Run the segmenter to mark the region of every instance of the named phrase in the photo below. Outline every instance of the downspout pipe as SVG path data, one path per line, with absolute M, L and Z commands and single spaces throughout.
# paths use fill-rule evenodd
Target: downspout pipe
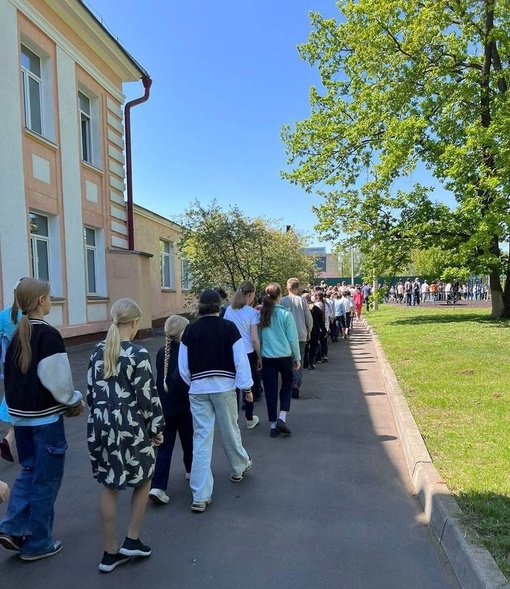
M 125 148 L 126 158 L 126 177 L 127 199 L 127 217 L 128 239 L 128 250 L 134 251 L 134 218 L 133 195 L 132 168 L 131 130 L 131 109 L 136 106 L 145 102 L 149 99 L 151 84 L 152 86 L 152 79 L 145 75 L 141 80 L 145 91 L 143 96 L 126 103 L 124 115 L 125 123 L 125 138 L 126 144 Z

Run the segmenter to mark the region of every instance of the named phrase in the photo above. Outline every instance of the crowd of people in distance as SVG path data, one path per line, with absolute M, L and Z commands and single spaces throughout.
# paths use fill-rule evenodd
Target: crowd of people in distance
M 487 300 L 489 290 L 487 284 L 482 282 L 466 283 L 461 284 L 459 280 L 447 281 L 435 280 L 429 281 L 425 279 L 421 282 L 417 276 L 413 281 L 410 277 L 406 281 L 399 280 L 396 285 L 391 285 L 388 291 L 387 301 L 392 302 L 401 303 L 409 306 L 413 306 L 428 302 L 446 302 L 446 304 L 454 304 L 461 300 Z
M 0 502 L 9 501 L 6 512 L 0 523 L 0 546 L 17 553 L 24 562 L 55 556 L 62 548 L 62 542 L 53 537 L 54 505 L 62 482 L 67 444 L 63 419 L 77 417 L 88 407 L 87 442 L 93 477 L 102 485 L 99 501 L 103 554 L 98 569 L 106 574 L 133 557 L 148 557 L 153 550 L 140 539 L 148 499 L 162 506 L 171 500 L 167 492 L 171 462 L 177 434 L 182 447 L 185 476 L 191 488 L 193 513 L 203 513 L 212 501 L 214 481 L 211 465 L 215 427 L 217 423 L 234 484 L 240 483 L 252 467 L 252 459 L 244 447 L 238 417 L 241 409 L 248 430 L 253 430 L 262 420 L 254 413 L 255 403 L 265 397 L 270 438 L 292 435 L 288 420 L 292 399 L 299 399 L 304 372 L 328 361 L 328 345 L 349 338 L 354 320 L 360 320 L 364 303 L 367 309 L 371 292 L 367 285 L 327 287 L 323 284 L 300 289 L 297 278 L 288 279 L 285 294 L 278 283 L 270 283 L 258 299 L 253 284 L 245 280 L 228 301 L 222 288 L 204 290 L 199 297 L 196 320 L 190 322 L 179 314 L 168 317 L 164 326 L 165 342 L 157 354 L 155 379 L 148 351 L 134 341 L 140 325 L 141 309 L 132 299 L 120 299 L 111 306 L 111 325 L 104 341 L 98 343 L 92 351 L 88 367 L 86 397 L 74 389 L 70 365 L 61 334 L 44 319 L 51 309 L 50 284 L 40 280 L 24 277 L 15 287 L 13 305 L 0 314 L 1 362 L 5 393 L 1 418 L 10 428 L 0 444 L 1 457 L 12 462 L 14 438 L 21 470 L 11 489 L 0 480 Z M 132 489 L 130 518 L 122 545 L 118 540 L 117 504 L 120 490 Z

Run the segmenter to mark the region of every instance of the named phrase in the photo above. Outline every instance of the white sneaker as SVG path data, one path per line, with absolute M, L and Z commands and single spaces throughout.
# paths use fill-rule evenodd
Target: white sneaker
M 149 497 L 154 503 L 159 504 L 166 504 L 168 503 L 170 499 L 168 495 L 166 494 L 164 490 L 154 488 L 156 489 L 151 489 L 149 493 Z
M 248 429 L 252 429 L 256 427 L 259 423 L 259 417 L 255 415 L 254 414 L 252 420 L 247 420 L 247 427 Z

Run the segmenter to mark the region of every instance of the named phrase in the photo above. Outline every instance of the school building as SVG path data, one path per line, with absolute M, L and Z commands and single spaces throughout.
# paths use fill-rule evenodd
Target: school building
M 54 305 L 48 320 L 59 329 L 65 338 L 79 338 L 108 329 L 110 305 L 119 297 L 131 297 L 141 305 L 143 313 L 142 329 L 147 330 L 170 314 L 186 311 L 190 281 L 184 261 L 180 259 L 177 245 L 180 237 L 179 225 L 134 204 L 130 179 L 131 170 L 130 145 L 130 113 L 132 107 L 150 108 L 150 76 L 81 0 L 0 0 L 0 62 L 3 70 L 0 93 L 0 308 L 11 305 L 14 286 L 20 277 L 32 276 L 50 281 Z M 141 99 L 126 104 L 122 84 L 139 81 Z

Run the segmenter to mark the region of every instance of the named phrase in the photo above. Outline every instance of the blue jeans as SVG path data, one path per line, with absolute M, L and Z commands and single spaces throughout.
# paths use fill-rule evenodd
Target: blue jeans
M 278 417 L 277 413 L 278 395 L 278 383 L 279 375 L 281 375 L 281 387 L 279 392 L 280 408 L 281 411 L 289 411 L 290 407 L 292 390 L 293 376 L 293 366 L 292 357 L 269 358 L 263 357 L 262 364 L 262 372 L 266 402 L 267 406 L 268 418 L 270 422 L 276 422 Z
M 214 482 L 211 467 L 215 420 L 217 419 L 225 454 L 230 464 L 233 475 L 240 476 L 249 465 L 249 457 L 242 444 L 241 435 L 237 421 L 238 415 L 236 394 L 233 390 L 228 392 L 199 394 L 189 394 L 190 406 L 193 419 L 193 460 L 191 472 L 190 483 L 194 501 L 201 502 L 209 500 L 212 496 Z
M 28 556 L 43 553 L 53 546 L 54 504 L 62 482 L 67 445 L 64 428 L 63 418 L 61 415 L 58 421 L 50 424 L 35 426 L 14 426 L 18 456 L 22 469 L 12 488 L 7 511 L 4 518 L 0 523 L 0 532 L 15 536 L 26 536 L 20 554 Z

